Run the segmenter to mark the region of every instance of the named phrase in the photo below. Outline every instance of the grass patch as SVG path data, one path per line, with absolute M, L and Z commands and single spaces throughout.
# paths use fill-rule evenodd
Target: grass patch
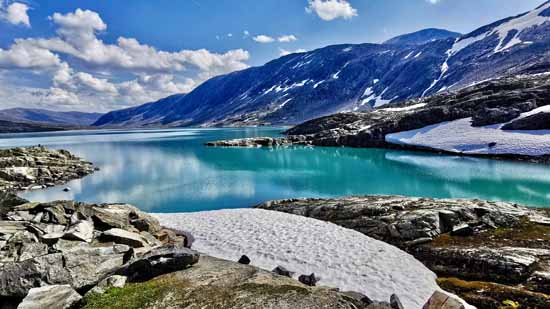
M 152 280 L 142 283 L 132 283 L 127 285 L 123 288 L 112 288 L 108 290 L 103 294 L 92 294 L 84 298 L 80 308 L 91 309 L 123 308 L 128 309 L 138 309 L 145 308 L 169 294 L 177 291 L 187 286 L 184 281 L 178 281 L 167 279 Z
M 524 309 L 538 309 L 549 308 L 550 300 L 550 295 L 542 293 L 532 292 L 521 288 L 488 282 L 476 281 L 466 281 L 455 278 L 438 278 L 437 281 L 441 288 L 455 294 L 480 309 L 500 309 L 505 308 Z
M 454 247 L 475 247 L 480 246 L 492 248 L 497 248 L 507 246 L 533 248 L 543 248 L 550 249 L 550 226 L 543 225 L 530 222 L 526 217 L 517 226 L 513 227 L 492 229 L 472 236 L 466 237 L 451 236 L 448 234 L 443 234 L 437 237 L 428 246 L 439 248 Z

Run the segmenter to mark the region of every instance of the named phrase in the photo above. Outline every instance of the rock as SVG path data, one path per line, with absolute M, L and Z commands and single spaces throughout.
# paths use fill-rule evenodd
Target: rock
M 191 249 L 185 248 L 183 244 L 177 244 L 175 245 L 166 245 L 162 247 L 154 248 L 147 252 L 138 256 L 130 261 L 127 266 L 118 271 L 117 274 L 126 276 L 130 282 L 140 282 L 145 281 L 157 276 L 171 272 L 178 271 L 197 263 L 199 259 L 199 254 Z
M 503 123 L 510 121 L 518 117 L 521 113 L 519 110 L 515 109 L 486 108 L 485 109 L 475 114 L 472 118 L 472 126 L 478 127 L 496 124 Z
M 515 120 L 507 124 L 502 127 L 503 130 L 546 130 L 550 129 L 550 113 L 541 112 L 536 114 Z
M 396 294 L 392 294 L 390 298 L 390 305 L 392 309 L 404 309 L 404 307 Z
M 426 304 L 424 305 L 423 309 L 465 309 L 464 305 L 456 299 L 450 296 L 439 291 L 435 291 Z
M 52 308 L 66 309 L 70 308 L 82 298 L 77 292 L 68 285 L 50 285 L 31 289 L 28 294 L 17 308 L 20 309 L 37 309 Z
M 91 293 L 102 294 L 106 291 L 111 288 L 122 288 L 126 285 L 127 277 L 123 276 L 115 275 L 108 277 L 101 281 L 92 289 L 87 293 Z
M 137 302 L 135 306 L 143 309 L 162 308 L 228 308 L 280 308 L 313 309 L 326 308 L 335 309 L 366 308 L 365 304 L 358 300 L 335 290 L 321 287 L 308 287 L 293 279 L 285 277 L 251 266 L 201 255 L 199 262 L 192 267 L 168 274 L 162 275 L 144 283 L 134 283 L 131 288 L 125 287 L 120 292 L 128 298 L 98 297 L 91 298 L 85 297 L 84 301 L 92 308 L 98 307 L 107 308 L 125 308 L 125 299 L 131 299 Z
M 67 187 L 66 187 L 62 190 L 65 192 L 70 192 L 71 190 L 71 188 Z
M 242 255 L 238 261 L 239 264 L 249 265 L 251 261 L 246 255 Z
M 128 245 L 132 247 L 137 248 L 148 246 L 148 242 L 144 237 L 137 233 L 129 232 L 125 230 L 117 228 L 113 228 L 102 233 L 100 238 L 104 241 L 112 241 L 118 244 L 123 244 Z
M 298 281 L 308 286 L 316 286 L 316 283 L 321 279 L 317 277 L 316 277 L 314 273 L 313 273 L 309 275 L 300 275 L 298 279 Z
M 291 278 L 294 274 L 294 272 L 292 272 L 281 266 L 277 266 L 276 268 L 271 271 L 279 275 Z
M 79 240 L 87 242 L 91 242 L 93 240 L 94 232 L 94 226 L 92 221 L 84 220 L 77 223 L 72 226 L 65 232 L 63 237 L 67 239 Z
M 106 277 L 115 273 L 124 267 L 124 252 L 119 252 L 114 246 L 108 247 L 93 247 L 86 243 L 73 247 L 67 250 L 63 251 L 63 255 L 65 263 L 64 268 L 71 274 L 71 285 L 78 290 L 89 288 L 96 285 L 101 280 Z
M 465 225 L 458 226 L 453 229 L 450 234 L 452 236 L 456 236 L 465 237 L 472 236 L 474 233 L 474 229 L 470 226 L 467 224 L 463 224 Z
M 64 150 L 50 150 L 43 147 L 26 147 L 24 148 L 17 148 L 0 150 L 0 191 L 36 189 L 42 188 L 56 184 L 61 184 L 73 179 L 77 179 L 90 174 L 94 172 L 93 165 L 79 158 Z
M 348 291 L 350 292 L 341 292 L 345 295 L 360 301 L 362 303 L 366 305 L 369 305 L 374 303 L 369 297 L 363 294 L 356 292 Z

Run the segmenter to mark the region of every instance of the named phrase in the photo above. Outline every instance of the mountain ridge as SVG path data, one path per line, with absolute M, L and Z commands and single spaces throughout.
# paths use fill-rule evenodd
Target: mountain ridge
M 271 61 L 260 67 L 255 67 L 212 78 L 189 93 L 167 103 L 162 100 L 137 107 L 123 119 L 117 119 L 118 110 L 107 114 L 94 124 L 105 127 L 114 126 L 233 126 L 297 124 L 312 119 L 339 112 L 352 111 L 367 111 L 377 107 L 406 100 L 459 89 L 484 80 L 513 74 L 534 73 L 550 70 L 550 1 L 531 11 L 495 22 L 477 29 L 456 39 L 431 40 L 427 43 L 419 45 L 401 44 L 351 44 L 333 45 L 307 52 L 288 55 Z
M 92 124 L 104 114 L 100 113 L 90 113 L 74 111 L 60 112 L 43 109 L 33 108 L 12 108 L 8 109 L 0 110 L 0 120 L 17 123 L 22 123 L 37 124 L 58 126 L 88 126 Z

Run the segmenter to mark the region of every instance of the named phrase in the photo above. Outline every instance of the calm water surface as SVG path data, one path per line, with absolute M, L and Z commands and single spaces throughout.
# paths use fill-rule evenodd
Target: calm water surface
M 255 129 L 188 129 L 166 130 L 98 131 L 0 135 L 0 147 L 24 146 L 40 144 L 69 150 L 99 166 L 102 170 L 83 179 L 69 182 L 72 192 L 64 193 L 61 187 L 23 193 L 24 197 L 38 202 L 58 199 L 74 199 L 90 202 L 128 202 L 150 212 L 179 212 L 248 207 L 267 200 L 296 197 L 326 197 L 365 194 L 392 194 L 446 198 L 476 198 L 517 202 L 528 205 L 545 207 L 550 205 L 550 170 L 549 166 L 400 151 L 375 149 L 322 148 L 299 147 L 272 149 L 211 148 L 203 146 L 204 142 L 221 139 L 257 136 L 275 136 L 282 130 L 278 128 Z

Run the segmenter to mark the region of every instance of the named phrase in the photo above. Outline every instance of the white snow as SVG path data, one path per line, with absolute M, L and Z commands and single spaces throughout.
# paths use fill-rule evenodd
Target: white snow
M 338 71 L 338 72 L 332 75 L 333 80 L 334 79 L 338 79 L 339 77 L 340 72 L 341 74 L 341 70 Z
M 298 273 L 296 275 L 314 273 L 321 277 L 320 285 L 339 288 L 344 291 L 356 291 L 364 294 L 373 299 L 387 301 L 393 292 L 398 295 L 407 309 L 421 308 L 435 290 L 440 290 L 435 281 L 436 275 L 410 255 L 397 248 L 354 231 L 326 222 L 300 216 L 257 209 L 234 209 L 205 212 L 170 214 L 155 214 L 163 226 L 189 231 L 196 239 L 193 245 L 194 250 L 216 257 L 236 261 L 243 255 L 247 255 L 255 266 L 268 270 L 281 266 Z
M 378 111 L 394 112 L 409 111 L 416 109 L 421 108 L 427 105 L 426 103 L 420 103 L 418 104 L 412 105 L 404 107 L 393 108 L 389 108 L 379 109 Z
M 414 52 L 415 51 L 411 51 L 410 53 L 406 55 L 403 59 L 406 60 L 410 58 Z
M 373 82 L 373 84 L 377 84 L 379 81 L 379 79 L 374 79 Z
M 345 48 L 341 51 L 345 52 L 349 52 L 354 48 L 350 47 L 346 47 L 348 48 Z
M 514 154 L 538 156 L 539 155 L 550 154 L 550 130 L 526 131 L 508 131 L 500 130 L 501 125 L 481 127 L 471 127 L 471 118 L 466 118 L 449 122 L 445 122 L 410 131 L 388 134 L 385 138 L 387 142 L 397 144 L 403 144 L 428 147 L 457 153 L 484 154 Z M 489 147 L 489 143 L 496 143 L 495 147 Z
M 300 82 L 296 82 L 290 85 L 286 86 L 287 85 L 283 86 L 279 85 L 274 89 L 276 93 L 283 92 L 287 92 L 287 91 L 298 87 L 302 87 L 307 83 L 309 82 L 309 79 L 307 79 Z
M 321 84 L 325 82 L 325 80 L 322 80 L 314 84 L 313 88 L 316 88 Z
M 365 91 L 364 92 L 363 97 L 367 97 L 372 95 L 374 93 L 373 91 L 373 87 L 367 87 Z
M 474 43 L 496 34 L 498 35 L 499 41 L 493 52 L 500 52 L 519 44 L 523 43 L 519 37 L 524 30 L 537 26 L 539 26 L 550 20 L 550 17 L 540 16 L 539 14 L 546 9 L 550 7 L 550 4 L 546 4 L 522 16 L 510 20 L 496 27 L 490 31 L 481 34 L 477 36 L 464 39 L 457 39 L 457 40 L 449 52 L 449 55 L 453 55 Z M 517 32 L 507 44 L 503 46 L 504 42 L 510 31 L 517 30 Z
M 423 52 L 421 51 L 415 55 L 414 58 L 417 58 L 421 56 Z
M 279 109 L 283 107 L 294 98 L 290 98 L 288 99 L 279 105 L 277 109 Z

